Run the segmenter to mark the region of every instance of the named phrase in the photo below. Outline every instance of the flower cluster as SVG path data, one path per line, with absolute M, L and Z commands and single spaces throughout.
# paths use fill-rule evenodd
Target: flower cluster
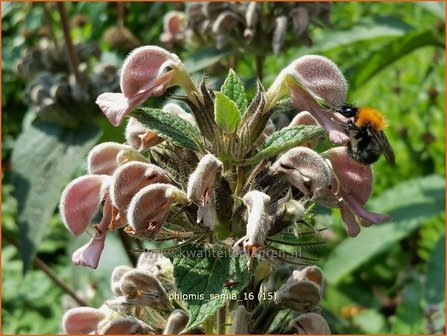
M 174 281 L 172 274 L 172 265 L 168 259 L 159 255 L 142 254 L 136 268 L 125 266 L 117 266 L 114 270 L 111 277 L 111 287 L 114 297 L 104 302 L 99 308 L 85 307 L 78 307 L 70 309 L 65 313 L 62 322 L 62 327 L 67 334 L 86 334 L 90 333 L 101 334 L 179 334 L 187 325 L 189 318 L 184 309 L 174 309 L 169 301 L 165 288 L 172 288 Z
M 327 108 L 338 109 L 346 103 L 347 83 L 338 67 L 329 59 L 317 55 L 301 56 L 280 72 L 267 91 L 258 81 L 256 95 L 249 103 L 242 80 L 231 70 L 220 91 L 210 91 L 204 78 L 199 85 L 193 81 L 178 56 L 156 46 L 145 46 L 133 50 L 123 63 L 120 81 L 121 93 L 105 92 L 98 97 L 97 103 L 112 124 L 116 126 L 128 119 L 125 133 L 126 143 L 105 142 L 94 147 L 87 157 L 88 173 L 72 181 L 63 192 L 60 205 L 62 218 L 69 231 L 77 236 L 89 232 L 92 240 L 73 254 L 73 263 L 97 268 L 103 250 L 107 231 L 123 229 L 131 238 L 156 241 L 174 240 L 174 248 L 201 242 L 223 244 L 234 253 L 247 255 L 247 269 L 258 283 L 267 286 L 270 275 L 275 277 L 277 264 L 309 265 L 312 260 L 290 250 L 295 246 L 297 251 L 307 244 L 322 244 L 305 240 L 306 235 L 315 235 L 317 231 L 308 223 L 309 207 L 316 202 L 331 208 L 339 208 L 348 235 L 357 236 L 361 227 L 389 220 L 389 216 L 370 212 L 364 207 L 373 189 L 372 167 L 356 161 L 350 156 L 346 146 L 351 140 L 348 127 L 353 120 Z M 260 301 L 254 309 L 250 305 L 233 307 L 234 332 L 266 332 L 271 322 L 261 323 L 259 318 L 286 308 L 299 313 L 286 331 L 302 333 L 328 333 L 329 329 L 317 309 L 322 291 L 322 273 L 317 267 L 308 267 L 301 271 L 295 270 L 280 288 L 275 286 L 276 300 L 268 305 Z M 159 283 L 153 271 L 122 267 L 113 272 L 112 285 L 116 297 L 107 303 L 108 308 L 118 312 L 136 306 L 148 306 L 152 309 L 171 312 L 173 321 L 181 320 L 183 327 L 169 330 L 182 331 L 187 320 L 186 312 L 174 312 L 166 296 L 165 285 Z M 163 95 L 172 86 L 180 86 L 186 94 L 173 97 L 187 105 L 167 104 L 162 109 L 140 107 L 148 98 Z M 271 118 L 285 103 L 300 111 L 288 126 L 275 131 Z M 133 313 L 131 322 L 128 316 L 123 323 L 141 331 L 161 331 L 165 326 L 148 324 L 151 318 L 141 318 Z M 85 317 L 94 321 L 88 331 L 102 332 L 109 313 L 88 310 Z M 315 151 L 325 134 L 334 145 L 321 153 Z M 65 321 L 67 331 L 79 315 L 67 315 Z M 174 281 L 170 279 L 166 288 L 175 289 Z M 312 229 L 305 232 L 300 231 L 301 224 Z M 257 258 L 268 265 L 260 268 Z M 249 324 L 242 322 L 252 316 Z
M 312 40 L 309 34 L 309 27 L 311 23 L 329 24 L 330 3 L 303 3 L 299 2 L 289 3 L 264 3 L 249 2 L 245 3 L 213 2 L 199 2 L 189 4 L 185 13 L 177 11 L 168 12 L 164 18 L 164 31 L 159 39 L 169 48 L 179 44 L 185 39 L 191 44 L 210 44 L 219 49 L 224 47 L 235 48 L 256 53 L 270 49 L 276 54 L 290 46 L 299 43 L 310 46 Z
M 78 70 L 82 83 L 78 83 L 74 75 L 70 74 L 67 51 L 58 49 L 46 39 L 42 39 L 37 47 L 25 48 L 23 55 L 16 63 L 16 72 L 18 76 L 25 78 L 32 79 L 26 88 L 23 95 L 25 101 L 36 113 L 40 119 L 54 122 L 66 126 L 75 126 L 81 122 L 89 121 L 100 113 L 94 101 L 97 96 L 106 91 L 117 91 L 119 87 L 119 81 L 116 66 L 105 63 L 98 63 L 93 69 L 89 69 L 88 62 L 91 57 L 100 58 L 100 51 L 98 45 L 93 43 L 76 44 L 75 51 L 80 61 Z

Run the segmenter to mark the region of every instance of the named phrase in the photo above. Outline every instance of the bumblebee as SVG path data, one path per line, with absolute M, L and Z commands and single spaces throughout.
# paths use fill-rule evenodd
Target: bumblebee
M 387 122 L 381 113 L 369 107 L 358 107 L 347 104 L 338 109 L 332 109 L 349 119 L 346 125 L 346 131 L 350 139 L 347 147 L 349 155 L 355 160 L 363 164 L 371 164 L 377 161 L 382 153 L 391 165 L 395 165 L 395 156 L 391 146 L 385 134 L 384 130 L 387 126 Z

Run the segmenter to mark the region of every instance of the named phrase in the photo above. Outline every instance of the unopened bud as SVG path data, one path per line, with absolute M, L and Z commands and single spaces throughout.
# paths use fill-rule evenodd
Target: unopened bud
M 287 16 L 281 16 L 276 18 L 275 23 L 275 28 L 272 41 L 273 51 L 275 55 L 279 54 L 283 45 L 285 38 L 287 34 L 287 23 L 288 21 Z
M 256 31 L 256 27 L 260 13 L 260 5 L 256 2 L 249 2 L 248 5 L 245 15 L 245 24 L 246 28 L 244 32 L 244 36 L 250 43 L 254 37 Z
M 188 314 L 184 311 L 179 309 L 173 311 L 167 319 L 165 327 L 163 331 L 163 335 L 171 335 L 175 334 L 176 335 L 181 333 L 184 329 L 188 323 L 189 319 L 189 318 Z
M 321 287 L 322 279 L 321 270 L 316 267 L 311 269 L 307 268 L 301 271 L 294 271 L 292 275 L 283 286 L 281 286 L 277 292 L 276 299 L 277 304 L 303 313 L 312 311 L 317 307 L 321 298 Z
M 232 31 L 237 25 L 239 19 L 237 15 L 234 13 L 230 11 L 226 11 L 222 13 L 221 13 L 214 22 L 212 28 L 213 33 L 217 34 L 221 34 L 225 35 Z
M 272 165 L 271 170 L 274 173 L 279 173 L 283 174 L 287 181 L 297 188 L 307 196 L 313 197 L 314 192 L 320 188 L 324 188 L 329 186 L 331 181 L 331 173 L 330 169 L 323 158 L 316 152 L 306 147 L 297 147 L 288 151 L 284 154 Z
M 148 129 L 136 119 L 131 117 L 128 122 L 126 129 L 125 136 L 127 141 L 131 146 L 139 151 L 143 151 L 149 148 L 157 145 L 163 142 L 165 140 L 156 134 Z
M 239 305 L 236 310 L 232 311 L 231 314 L 232 324 L 230 330 L 230 334 L 248 334 L 248 328 L 249 322 L 251 318 L 251 314 L 247 312 L 246 308 L 242 305 Z
M 321 315 L 314 313 L 307 313 L 303 314 L 291 321 L 289 327 L 292 333 L 303 334 L 313 334 L 317 335 L 320 334 L 324 335 L 331 334 L 329 327 L 325 319 Z
M 266 208 L 270 202 L 270 197 L 264 193 L 256 190 L 248 192 L 243 198 L 243 201 L 247 208 L 248 214 L 247 226 L 245 239 L 243 241 L 244 249 L 250 258 L 255 253 L 257 248 L 262 247 L 269 229 L 270 223 Z
M 119 165 L 117 158 L 119 154 L 122 150 L 130 149 L 130 147 L 128 146 L 113 142 L 106 142 L 100 144 L 96 146 L 89 152 L 87 160 L 87 165 L 89 174 L 93 174 L 100 175 L 98 174 L 112 175 Z
M 124 296 L 127 304 L 138 306 L 149 306 L 156 309 L 166 309 L 168 305 L 168 297 L 163 287 L 157 278 L 149 272 L 140 270 L 132 270 L 125 273 L 121 280 L 120 289 Z
M 298 7 L 298 8 L 293 9 L 290 14 L 292 18 L 292 22 L 295 34 L 298 37 L 302 36 L 307 30 L 310 22 L 309 12 L 306 8 L 302 7 Z
M 126 232 L 130 234 L 154 236 L 157 233 L 166 219 L 170 209 L 170 206 L 175 202 L 182 204 L 186 204 L 188 201 L 185 193 L 173 185 L 167 184 L 157 183 L 146 186 L 142 189 L 133 197 L 128 209 L 127 218 L 129 226 L 125 228 Z
M 128 266 L 122 265 L 114 268 L 111 278 L 111 288 L 114 293 L 118 296 L 123 295 L 123 294 L 120 288 L 120 284 L 121 280 L 124 275 L 124 274 L 133 269 L 134 268 L 132 268 Z

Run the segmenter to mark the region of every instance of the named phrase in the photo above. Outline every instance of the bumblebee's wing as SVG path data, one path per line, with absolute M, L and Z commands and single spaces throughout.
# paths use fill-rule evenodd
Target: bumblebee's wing
M 382 152 L 389 163 L 394 166 L 395 164 L 395 156 L 391 146 L 388 140 L 384 131 L 374 131 L 372 133 L 382 151 Z

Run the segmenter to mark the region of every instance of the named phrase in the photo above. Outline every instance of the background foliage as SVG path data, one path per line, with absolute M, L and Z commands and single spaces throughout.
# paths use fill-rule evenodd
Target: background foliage
M 355 239 L 347 238 L 340 217 L 328 209 L 315 208 L 314 225 L 329 228 L 323 232 L 327 245 L 306 252 L 316 258 L 327 279 L 327 286 L 322 308 L 333 333 L 425 333 L 440 330 L 445 323 L 445 48 L 445 9 L 443 3 L 333 3 L 330 27 L 311 27 L 313 46 L 295 46 L 276 56 L 268 54 L 264 62 L 264 82 L 267 87 L 282 68 L 301 55 L 316 53 L 330 57 L 342 68 L 350 84 L 349 101 L 374 107 L 384 112 L 389 122 L 387 134 L 396 154 L 397 167 L 390 167 L 383 158 L 374 165 L 376 179 L 373 199 L 368 205 L 371 209 L 392 214 L 395 221 L 365 230 Z M 15 76 L 15 65 L 25 47 L 36 45 L 40 38 L 39 29 L 46 24 L 43 4 L 2 3 L 2 165 L 3 169 L 2 208 L 2 268 L 2 309 L 3 333 L 56 333 L 60 331 L 60 319 L 65 309 L 73 304 L 63 291 L 54 285 L 46 275 L 32 264 L 35 253 L 67 284 L 79 291 L 79 295 L 94 306 L 110 295 L 108 280 L 113 266 L 130 263 L 116 235 L 109 237 L 104 257 L 96 271 L 72 267 L 70 254 L 88 239 L 72 241 L 59 219 L 56 210 L 59 193 L 71 178 L 81 174 L 85 154 L 95 142 L 108 140 L 123 141 L 123 128 L 113 128 L 102 116 L 68 131 L 57 126 L 35 121 L 36 112 L 25 104 L 22 97 L 29 80 Z M 74 42 L 96 42 L 102 52 L 100 58 L 88 59 L 89 66 L 106 61 L 119 64 L 125 55 L 102 39 L 104 32 L 116 23 L 118 11 L 113 3 L 71 3 L 65 5 L 72 23 L 71 31 Z M 134 3 L 125 5 L 126 15 L 125 25 L 141 43 L 159 45 L 163 14 L 172 9 L 183 9 L 185 4 L 167 3 Z M 197 76 L 207 70 L 219 88 L 226 71 L 219 63 L 227 64 L 234 50 L 217 50 L 208 46 L 198 50 L 191 50 L 184 46 L 175 51 Z M 246 54 L 237 54 L 237 73 L 253 93 L 256 73 L 253 56 Z M 63 44 L 60 22 L 54 8 L 49 6 L 56 38 Z M 20 251 L 10 243 L 12 238 L 21 242 Z M 83 25 L 74 25 L 73 20 L 81 17 L 85 19 Z M 153 106 L 160 106 L 162 100 L 152 99 Z M 430 316 L 429 307 L 436 312 Z

